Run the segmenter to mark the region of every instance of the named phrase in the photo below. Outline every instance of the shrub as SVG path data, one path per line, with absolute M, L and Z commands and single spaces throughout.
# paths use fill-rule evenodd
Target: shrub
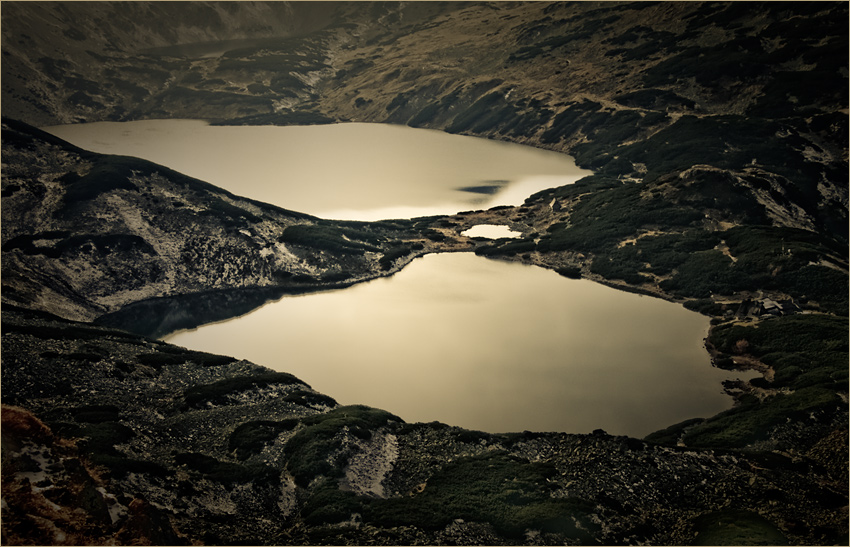
M 200 453 L 180 453 L 175 456 L 175 464 L 184 465 L 191 470 L 201 474 L 206 478 L 229 486 L 238 483 L 256 482 L 260 484 L 275 484 L 280 482 L 280 472 L 270 467 L 262 465 L 252 465 L 248 466 L 220 461 L 215 458 Z
M 78 444 L 86 454 L 99 455 L 109 455 L 117 457 L 122 457 L 113 445 L 126 443 L 137 435 L 128 427 L 115 421 L 99 421 L 80 425 L 62 423 L 52 424 L 54 431 L 63 436 L 83 439 Z
M 74 177 L 74 181 L 69 181 L 64 198 L 65 202 L 69 205 L 92 200 L 104 193 L 119 190 L 127 190 L 138 191 L 138 187 L 128 179 L 135 173 L 142 175 L 151 175 L 158 168 L 153 162 L 131 157 L 114 155 L 100 155 L 95 158 L 93 168 L 83 177 Z
M 218 217 L 221 221 L 227 225 L 232 226 L 242 225 L 246 221 L 252 223 L 259 223 L 262 219 L 254 214 L 220 199 L 211 196 L 206 209 L 199 212 L 200 216 L 213 216 Z
M 301 513 L 306 523 L 313 526 L 344 521 L 349 519 L 353 513 L 363 511 L 362 504 L 354 493 L 339 490 L 335 481 L 328 479 L 324 479 L 313 489 L 309 498 L 301 509 Z
M 721 511 L 703 514 L 694 520 L 694 528 L 697 540 L 696 545 L 788 545 L 788 540 L 776 526 L 759 514 L 751 511 L 727 509 Z
M 581 279 L 581 268 L 574 266 L 565 266 L 554 270 L 560 275 L 572 279 Z
M 630 264 L 616 260 L 614 257 L 606 256 L 599 256 L 594 259 L 590 267 L 590 271 L 607 279 L 619 279 L 631 284 L 640 284 L 646 281 L 646 278 L 638 274 Z
M 140 460 L 132 458 L 128 458 L 122 455 L 95 453 L 90 456 L 93 463 L 107 468 L 111 478 L 118 478 L 125 477 L 128 473 L 145 474 L 160 477 L 166 477 L 174 473 L 163 466 L 154 462 L 147 460 Z
M 191 362 L 204 366 L 222 366 L 235 362 L 236 358 L 225 356 L 217 355 L 196 351 L 180 351 L 176 352 L 164 351 L 153 353 L 137 354 L 136 359 L 140 364 L 151 367 L 158 370 L 165 366 L 180 365 Z
M 284 401 L 291 402 L 303 406 L 327 406 L 332 407 L 337 405 L 337 402 L 332 398 L 322 394 L 304 390 L 297 390 L 284 397 Z
M 444 527 L 457 518 L 481 522 L 489 522 L 500 533 L 512 538 L 522 538 L 526 530 L 533 529 L 559 533 L 580 541 L 587 541 L 591 537 L 588 530 L 598 530 L 598 526 L 588 518 L 594 509 L 592 504 L 576 498 L 553 499 L 549 494 L 550 487 L 547 479 L 555 475 L 555 468 L 547 464 L 530 462 L 500 453 L 458 459 L 446 465 L 429 478 L 425 489 L 411 497 L 373 500 L 365 509 L 365 518 L 379 526 L 400 526 L 409 525 L 434 530 Z
M 277 112 L 251 115 L 214 122 L 210 125 L 318 125 L 334 123 L 335 120 L 317 112 L 309 111 L 298 111 L 294 112 Z M 282 95 L 287 95 L 285 90 L 278 93 Z
M 380 266 L 382 270 L 389 270 L 396 260 L 407 256 L 412 252 L 412 248 L 407 246 L 401 246 L 392 248 L 385 252 L 379 261 Z
M 795 388 L 847 380 L 848 344 L 847 336 L 848 318 L 809 314 L 770 318 L 760 321 L 757 328 L 736 324 L 725 324 L 713 328 L 708 340 L 719 350 L 727 354 L 737 353 L 736 345 L 743 340 L 747 341 L 747 352 L 761 359 L 775 369 L 774 385 Z
M 67 232 L 50 231 L 29 235 L 20 235 L 10 239 L 3 246 L 3 252 L 19 248 L 25 255 L 42 255 L 52 258 L 93 252 L 101 256 L 106 256 L 114 252 L 140 252 L 151 256 L 156 254 L 154 248 L 140 236 L 128 234 L 83 234 L 71 235 Z M 41 240 L 52 240 L 56 243 L 35 244 Z
M 480 98 L 468 108 L 457 115 L 446 130 L 451 133 L 457 133 L 469 130 L 476 132 L 485 132 L 516 117 L 516 109 L 505 101 L 504 92 L 495 91 Z
M 340 476 L 350 454 L 340 451 L 342 444 L 337 434 L 345 430 L 359 439 L 371 439 L 372 431 L 392 421 L 401 422 L 401 419 L 385 411 L 359 405 L 339 407 L 327 413 L 305 418 L 302 422 L 305 427 L 299 430 L 289 440 L 284 449 L 287 459 L 287 467 L 298 485 L 306 487 L 315 478 L 321 475 L 332 477 Z
M 762 402 L 742 398 L 743 403 L 704 422 L 695 426 L 684 435 L 683 440 L 687 446 L 705 448 L 742 448 L 752 443 L 768 439 L 772 430 L 777 426 L 784 424 L 791 420 L 803 419 L 820 410 L 833 410 L 843 403 L 833 390 L 818 387 L 802 388 L 790 394 L 773 395 Z
M 644 441 L 660 444 L 676 445 L 684 432 L 695 425 L 703 422 L 704 418 L 693 418 L 670 426 L 664 429 L 652 433 L 644 437 Z
M 533 240 L 517 240 L 505 238 L 498 240 L 493 244 L 480 247 L 475 250 L 475 254 L 482 256 L 514 255 L 537 250 L 537 246 Z
M 375 252 L 380 252 L 380 248 L 370 244 L 354 241 L 359 234 L 352 230 L 345 230 L 331 225 L 315 224 L 302 224 L 287 227 L 279 238 L 280 242 L 317 248 L 344 254 L 361 254 L 366 251 Z M 368 234 L 369 238 L 375 238 L 374 234 Z
M 193 386 L 185 391 L 184 397 L 189 406 L 198 406 L 206 402 L 210 402 L 218 404 L 223 404 L 227 402 L 230 395 L 257 387 L 264 387 L 278 384 L 287 385 L 298 384 L 307 385 L 289 373 L 277 372 L 268 372 L 249 375 L 226 378 L 210 384 Z
M 259 454 L 268 443 L 276 439 L 281 432 L 293 430 L 299 422 L 296 418 L 279 421 L 273 421 L 263 420 L 246 422 L 238 426 L 228 438 L 228 450 L 235 451 L 238 459 L 243 460 L 255 454 Z
M 703 299 L 689 300 L 682 305 L 687 309 L 709 316 L 718 316 L 722 315 L 726 308 L 723 304 L 715 304 L 712 299 L 708 298 Z

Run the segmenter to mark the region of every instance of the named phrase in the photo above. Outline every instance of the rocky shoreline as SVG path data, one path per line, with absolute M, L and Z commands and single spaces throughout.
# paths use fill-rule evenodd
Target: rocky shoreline
M 140 518 L 161 523 L 147 531 L 151 543 L 183 544 L 191 537 L 210 543 L 250 540 L 266 544 L 297 543 L 440 543 L 450 537 L 468 543 L 600 541 L 605 544 L 640 542 L 679 544 L 691 542 L 706 529 L 695 521 L 733 507 L 747 521 L 767 517 L 794 543 L 828 543 L 838 539 L 842 499 L 840 483 L 812 459 L 769 452 L 716 451 L 667 446 L 597 432 L 591 435 L 548 433 L 485 434 L 440 424 L 408 424 L 380 411 L 340 406 L 297 380 L 239 360 L 189 352 L 157 341 L 6 307 L 4 313 L 4 361 L 4 467 L 4 496 L 9 508 L 4 516 L 6 540 L 25 540 L 15 530 L 51 532 L 33 514 L 34 499 L 43 499 L 43 514 L 71 538 L 88 541 L 123 538 Z M 491 469 L 510 464 L 514 480 L 529 468 L 545 467 L 545 478 L 516 484 L 529 500 L 583 500 L 574 516 L 581 525 L 573 532 L 533 520 L 523 538 L 472 516 L 417 526 L 418 510 L 405 504 L 408 499 L 427 504 L 445 494 L 444 474 L 473 472 L 480 464 Z M 302 459 L 315 443 L 328 466 L 313 470 L 316 461 Z M 810 432 L 836 427 L 842 418 L 809 424 Z M 407 517 L 391 517 L 393 499 L 414 513 Z M 329 478 L 339 473 L 339 490 L 326 491 Z M 532 492 L 545 484 L 547 495 L 540 499 Z M 460 482 L 457 495 L 474 495 Z M 86 505 L 78 505 L 82 491 L 88 491 Z M 810 454 L 825 447 L 822 441 L 809 449 Z M 22 428 L 7 425 L 7 421 L 31 424 Z M 383 507 L 372 500 L 389 500 Z

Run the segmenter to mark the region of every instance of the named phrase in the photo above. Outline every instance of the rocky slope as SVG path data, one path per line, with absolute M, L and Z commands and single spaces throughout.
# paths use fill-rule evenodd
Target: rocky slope
M 143 300 L 203 293 L 203 298 L 240 300 L 236 293 L 255 306 L 276 295 L 339 286 L 391 273 L 417 256 L 438 247 L 411 221 L 372 223 L 330 222 L 233 195 L 225 191 L 141 159 L 87 153 L 21 122 L 3 121 L 3 201 L 4 300 L 80 320 L 91 320 Z
M 521 433 L 497 436 L 437 424 L 407 424 L 385 412 L 365 407 L 342 407 L 289 374 L 272 372 L 248 362 L 186 350 L 119 331 L 5 306 L 3 311 L 4 397 L 4 543 L 95 543 L 149 541 L 155 544 L 221 543 L 284 544 L 584 543 L 588 542 L 678 544 L 723 538 L 725 526 L 739 526 L 746 540 L 816 544 L 840 541 L 846 510 L 840 471 L 821 458 L 847 441 L 838 422 L 822 413 L 806 422 L 811 449 L 791 456 L 769 451 L 721 451 L 664 446 L 598 432 L 592 435 Z
M 827 544 L 847 542 L 847 5 L 842 3 L 233 3 L 4 3 L 2 33 L 3 543 L 300 544 L 578 544 Z M 342 407 L 295 378 L 234 358 L 189 352 L 146 337 L 244 312 L 280 294 L 339 286 L 392 273 L 420 254 L 457 250 L 535 264 L 680 302 L 715 319 L 707 344 L 718 366 L 758 368 L 765 377 L 727 388 L 738 395 L 736 408 L 712 418 L 675 424 L 644 439 L 551 433 L 483 434 L 440 424 L 410 424 L 370 407 Z M 145 161 L 81 151 L 26 124 L 192 116 L 224 123 L 323 123 L 348 120 L 401 123 L 518 142 L 570 153 L 596 174 L 572 186 L 538 193 L 521 206 L 406 221 L 330 222 L 252 201 Z M 471 240 L 459 232 L 481 221 L 506 224 L 523 234 L 520 240 Z
M 729 229 L 752 225 L 782 228 L 758 245 L 809 247 L 808 239 L 817 238 L 816 256 L 800 256 L 779 270 L 812 263 L 806 276 L 819 286 L 840 285 L 847 270 L 847 90 L 845 5 L 834 3 L 748 5 L 685 3 L 614 3 L 512 3 L 298 3 L 276 6 L 274 18 L 255 5 L 226 18 L 230 23 L 198 23 L 207 35 L 164 8 L 130 13 L 34 10 L 23 17 L 12 11 L 4 44 L 4 92 L 27 100 L 3 100 L 3 114 L 34 123 L 196 116 L 224 123 L 324 123 L 341 120 L 401 123 L 524 143 L 571 153 L 582 167 L 594 169 L 592 192 L 556 191 L 537 197 L 533 210 L 502 211 L 499 220 L 520 221 L 534 262 L 551 265 L 570 263 L 611 282 L 637 286 L 668 297 L 700 297 L 719 292 L 737 294 L 761 282 L 739 282 L 687 288 L 681 273 L 695 267 L 712 269 L 714 277 L 751 278 L 764 272 L 765 263 L 745 272 L 722 255 L 727 239 L 740 239 Z M 645 266 L 634 256 L 661 244 L 691 247 L 702 253 L 697 266 L 681 259 Z M 116 38 L 129 15 L 143 19 L 146 39 Z M 796 292 L 779 291 L 775 296 L 819 300 L 819 288 L 792 280 Z M 617 228 L 599 226 L 594 209 L 613 207 L 624 217 Z M 199 43 L 198 48 L 146 50 L 147 45 Z M 255 26 L 257 40 L 232 42 Z M 55 32 L 34 32 L 50 18 Z M 225 42 L 201 42 L 217 32 Z M 546 205 L 557 207 L 562 213 L 550 217 Z M 584 235 L 593 222 L 594 242 Z M 209 10 L 205 3 L 192 4 L 197 11 Z

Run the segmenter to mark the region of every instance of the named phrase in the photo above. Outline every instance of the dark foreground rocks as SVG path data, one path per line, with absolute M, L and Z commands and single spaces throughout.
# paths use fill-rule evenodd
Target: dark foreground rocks
M 749 542 L 831 544 L 846 540 L 846 471 L 832 464 L 846 447 L 846 416 L 833 415 L 833 429 L 801 456 L 754 450 L 707 450 L 656 444 L 597 431 L 590 435 L 529 432 L 501 435 L 465 430 L 439 423 L 407 424 L 391 414 L 364 406 L 342 406 L 293 377 L 233 358 L 191 351 L 139 336 L 6 306 L 3 312 L 3 439 L 4 543 L 269 544 L 547 544 L 626 543 L 683 544 L 723 540 L 733 531 Z

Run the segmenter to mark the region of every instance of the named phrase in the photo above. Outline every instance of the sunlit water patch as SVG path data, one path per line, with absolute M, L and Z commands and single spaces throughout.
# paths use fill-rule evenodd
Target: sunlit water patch
M 509 226 L 502 225 L 480 224 L 481 225 L 476 225 L 465 231 L 461 232 L 461 235 L 468 237 L 482 237 L 490 239 L 509 238 L 517 238 L 521 236 L 521 232 L 512 231 Z

